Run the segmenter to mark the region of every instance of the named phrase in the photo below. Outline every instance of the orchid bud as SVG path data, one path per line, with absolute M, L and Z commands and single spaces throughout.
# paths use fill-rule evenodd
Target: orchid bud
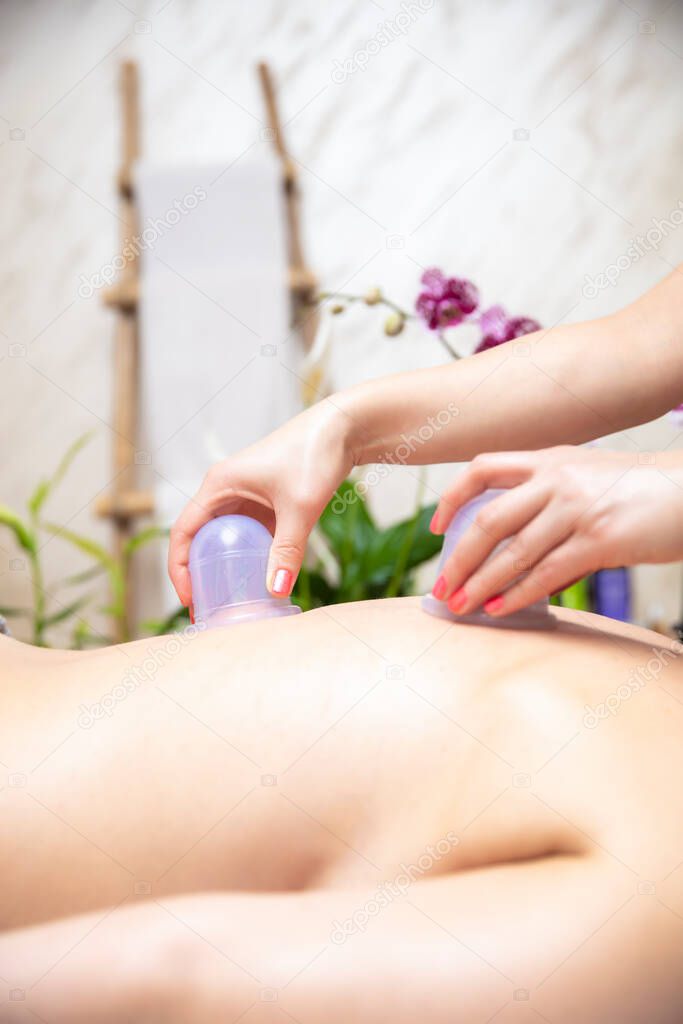
M 380 289 L 375 287 L 368 290 L 364 296 L 365 305 L 372 306 L 381 302 L 382 296 Z
M 405 324 L 405 317 L 399 313 L 392 313 L 387 318 L 384 325 L 384 331 L 386 335 L 391 337 L 396 336 L 402 332 Z

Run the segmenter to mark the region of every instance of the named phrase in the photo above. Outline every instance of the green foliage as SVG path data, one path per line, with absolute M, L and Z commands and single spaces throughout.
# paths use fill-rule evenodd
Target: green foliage
M 120 623 L 124 621 L 128 570 L 135 555 L 144 545 L 168 535 L 168 530 L 154 526 L 141 530 L 126 542 L 120 559 L 114 558 L 104 547 L 88 537 L 43 519 L 42 514 L 48 499 L 66 476 L 74 461 L 93 435 L 88 433 L 77 439 L 61 459 L 52 475 L 40 481 L 28 499 L 24 516 L 0 503 L 0 526 L 10 530 L 19 548 L 26 554 L 29 565 L 33 598 L 31 607 L 0 609 L 0 613 L 11 619 L 29 619 L 32 627 L 32 642 L 39 646 L 49 646 L 48 634 L 51 629 L 73 621 L 72 646 L 77 649 L 111 643 L 111 638 L 98 632 L 81 614 L 92 603 L 93 595 L 86 592 L 65 601 L 54 596 L 65 588 L 82 588 L 103 574 L 107 576 L 111 594 L 111 604 L 99 610 Z M 44 532 L 70 544 L 95 564 L 52 584 L 49 595 L 44 585 L 41 555 L 41 537 Z M 156 624 L 161 632 L 182 621 L 182 611 Z
M 9 528 L 13 533 L 16 541 L 23 550 L 32 556 L 35 555 L 37 548 L 37 539 L 29 524 L 23 522 L 19 516 L 7 506 L 0 504 L 0 524 Z
M 81 436 L 69 447 L 59 463 L 52 477 L 40 482 L 29 499 L 28 504 L 29 513 L 33 518 L 37 519 L 47 498 L 62 481 L 76 457 L 94 435 L 91 431 Z
M 83 597 L 63 607 L 44 618 L 44 628 L 48 628 L 62 623 L 66 621 L 78 613 L 88 602 L 88 597 Z
M 143 621 L 140 625 L 141 632 L 149 636 L 156 636 L 163 635 L 181 630 L 190 622 L 188 608 L 180 607 L 166 617 L 161 619 L 152 619 Z
M 591 611 L 593 607 L 591 591 L 591 577 L 589 576 L 581 579 L 562 591 L 557 597 L 557 604 L 563 607 L 587 611 Z
M 403 596 L 412 592 L 413 570 L 439 552 L 443 539 L 430 533 L 429 525 L 436 506 L 420 507 L 412 517 L 383 530 L 375 522 L 363 497 L 359 494 L 352 481 L 347 480 L 340 487 L 320 518 L 317 528 L 334 562 L 335 572 L 328 572 L 321 561 L 302 570 L 293 593 L 293 600 L 305 610 L 331 604 L 394 596 Z
M 124 558 L 129 561 L 135 553 L 142 547 L 151 542 L 157 539 L 167 539 L 171 530 L 167 528 L 155 526 L 151 526 L 142 530 L 127 540 L 124 546 Z
M 43 527 L 55 537 L 59 537 L 75 547 L 82 553 L 95 560 L 99 567 L 107 573 L 112 596 L 112 601 L 105 611 L 116 619 L 123 616 L 125 607 L 125 579 L 124 566 L 111 555 L 99 544 L 88 538 L 52 523 L 46 522 Z

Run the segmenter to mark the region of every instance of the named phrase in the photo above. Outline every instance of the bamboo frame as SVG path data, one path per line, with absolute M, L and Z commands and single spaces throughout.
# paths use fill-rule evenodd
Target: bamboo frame
M 300 194 L 296 166 L 288 153 L 278 108 L 273 78 L 268 65 L 261 61 L 258 65 L 258 72 L 265 103 L 268 127 L 272 134 L 273 145 L 282 165 L 283 183 L 285 202 L 288 244 L 289 282 L 292 306 L 292 321 L 300 332 L 306 352 L 312 347 L 318 327 L 318 312 L 312 308 L 312 301 L 317 289 L 317 280 L 306 264 L 300 232 Z
M 97 514 L 112 521 L 114 557 L 120 561 L 137 517 L 151 515 L 154 509 L 153 494 L 136 489 L 136 459 L 135 442 L 138 430 L 139 369 L 139 333 L 138 320 L 139 270 L 138 255 L 126 263 L 115 286 L 104 294 L 105 304 L 116 309 L 117 317 L 114 344 L 114 396 L 113 425 L 115 433 L 112 454 L 113 474 L 110 492 L 96 504 Z M 139 155 L 139 92 L 137 67 L 132 61 L 127 61 L 122 64 L 120 82 L 122 113 L 122 161 L 117 180 L 121 217 L 120 241 L 122 249 L 136 236 L 138 225 L 132 181 L 133 166 Z M 133 612 L 132 588 L 126 585 L 124 597 L 124 614 L 116 623 L 116 641 L 127 640 Z
M 139 390 L 139 337 L 138 308 L 140 297 L 139 258 L 137 254 L 126 264 L 115 285 L 104 292 L 102 301 L 117 312 L 113 374 L 114 414 L 113 475 L 110 492 L 96 503 L 97 515 L 112 521 L 114 554 L 120 560 L 137 518 L 150 515 L 154 510 L 154 498 L 151 492 L 138 490 L 136 486 L 136 441 L 138 430 Z M 267 64 L 259 63 L 258 72 L 274 146 L 282 165 L 287 231 L 289 284 L 293 324 L 300 333 L 306 350 L 311 348 L 317 330 L 318 315 L 311 307 L 318 283 L 305 261 L 300 230 L 300 196 L 295 165 L 287 152 L 272 76 Z M 133 183 L 133 167 L 140 154 L 139 80 L 137 66 L 132 60 L 122 63 L 120 83 L 122 118 L 122 160 L 117 179 L 121 217 L 120 241 L 122 250 L 138 233 L 138 222 Z M 126 584 L 124 617 L 116 625 L 116 640 L 127 640 L 133 615 L 133 589 Z

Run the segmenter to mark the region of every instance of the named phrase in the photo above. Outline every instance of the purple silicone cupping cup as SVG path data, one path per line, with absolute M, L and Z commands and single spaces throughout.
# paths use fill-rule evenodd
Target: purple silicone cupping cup
M 437 600 L 431 593 L 423 596 L 421 604 L 424 611 L 432 615 L 455 622 L 492 626 L 506 628 L 553 628 L 556 624 L 555 618 L 550 612 L 547 597 L 526 608 L 506 616 L 489 616 L 481 608 L 466 615 L 458 615 L 450 611 L 445 601 Z M 497 489 L 489 489 L 460 508 L 451 522 L 445 534 L 437 575 L 440 575 L 444 566 L 463 534 L 473 525 L 478 512 L 483 506 L 505 492 Z M 488 557 L 487 561 L 506 547 L 509 541 L 504 541 L 495 548 Z
M 268 591 L 266 585 L 267 564 L 272 538 L 266 527 L 255 519 L 241 515 L 225 515 L 211 520 L 200 529 L 191 543 L 189 565 L 191 577 L 195 620 L 211 628 L 259 618 L 278 617 L 296 614 L 302 610 L 287 598 L 275 598 Z

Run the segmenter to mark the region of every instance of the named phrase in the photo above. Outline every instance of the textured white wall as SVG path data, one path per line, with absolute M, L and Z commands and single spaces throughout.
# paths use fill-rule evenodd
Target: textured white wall
M 622 271 L 617 284 L 588 299 L 582 293 L 586 274 L 595 275 L 627 251 L 630 240 L 683 201 L 683 136 L 680 129 L 680 97 L 683 80 L 683 31 L 680 4 L 654 0 L 571 2 L 434 0 L 433 5 L 381 0 L 293 1 L 137 0 L 6 0 L 0 7 L 0 252 L 0 431 L 3 453 L 0 499 L 16 506 L 77 435 L 92 427 L 98 434 L 52 505 L 51 517 L 106 539 L 106 527 L 93 521 L 91 504 L 109 480 L 111 317 L 96 298 L 79 298 L 79 282 L 113 259 L 118 226 L 113 178 L 118 159 L 117 70 L 122 57 L 137 58 L 142 69 L 144 149 L 157 162 L 236 158 L 261 136 L 263 114 L 252 65 L 265 56 L 276 70 L 289 143 L 300 168 L 305 201 L 305 231 L 310 259 L 326 287 L 360 290 L 379 282 L 400 301 L 412 303 L 421 266 L 436 264 L 475 279 L 486 297 L 551 324 L 604 314 L 638 295 L 682 259 L 683 230 L 673 230 L 658 248 Z M 360 310 L 336 323 L 334 371 L 336 385 L 442 359 L 438 345 L 416 331 L 394 341 L 383 338 L 374 317 Z M 639 613 L 659 602 L 669 618 L 679 610 L 679 570 L 655 568 L 639 574 Z M 372 497 L 383 520 L 408 512 L 415 492 L 415 470 L 398 470 Z M 0 603 L 16 603 L 29 586 L 26 572 L 9 568 L 12 549 L 4 532 L 0 536 Z M 679 442 L 672 425 L 662 421 L 630 433 L 646 449 Z M 73 563 L 73 555 L 56 539 L 44 550 L 52 578 Z M 407 26 L 385 47 L 376 42 L 400 14 Z M 429 486 L 439 488 L 451 471 L 441 468 L 430 473 Z

